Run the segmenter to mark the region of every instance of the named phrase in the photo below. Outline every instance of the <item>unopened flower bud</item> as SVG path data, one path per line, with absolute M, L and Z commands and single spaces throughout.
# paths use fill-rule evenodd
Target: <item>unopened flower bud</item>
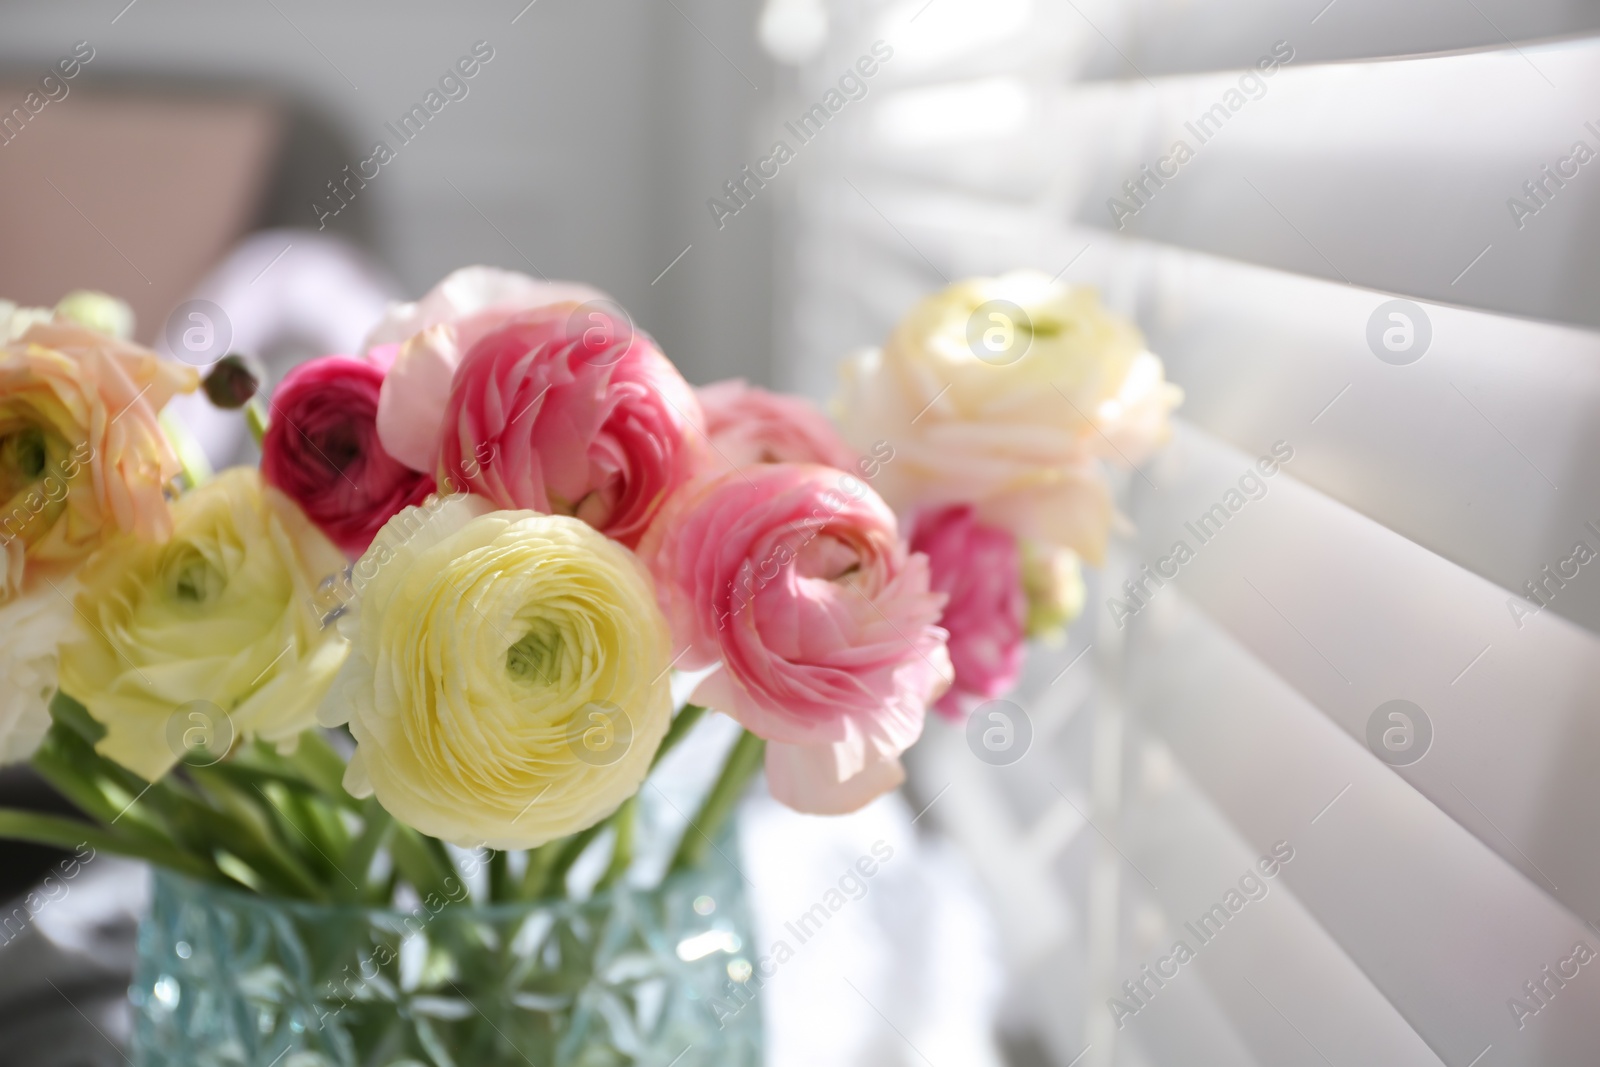
M 87 328 L 124 340 L 130 340 L 134 332 L 135 318 L 132 309 L 126 302 L 102 292 L 87 290 L 76 290 L 64 296 L 54 309 L 56 317 L 67 319 Z
M 203 384 L 207 396 L 213 404 L 219 408 L 231 410 L 244 407 L 259 390 L 263 376 L 251 358 L 239 353 L 231 353 L 217 361 L 205 378 Z
M 1081 614 L 1086 596 L 1079 557 L 1075 552 L 1025 541 L 1022 545 L 1022 580 L 1028 604 L 1026 630 L 1030 638 L 1055 639 L 1061 637 L 1061 631 Z

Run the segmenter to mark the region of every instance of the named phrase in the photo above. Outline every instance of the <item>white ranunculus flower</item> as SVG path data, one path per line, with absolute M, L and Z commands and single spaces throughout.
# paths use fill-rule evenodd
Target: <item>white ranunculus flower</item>
M 5 344 L 17 340 L 33 326 L 37 324 L 50 322 L 54 316 L 53 309 L 23 306 L 8 300 L 0 299 L 0 344 Z
M 71 600 L 78 587 L 74 577 L 66 577 L 56 581 L 57 590 L 43 585 L 39 590 L 0 605 L 0 633 L 6 636 L 0 644 L 0 766 L 29 759 L 42 741 L 50 725 L 49 703 L 57 687 L 59 642 L 71 631 L 74 615 Z
M 1101 560 L 1113 512 L 1101 462 L 1139 463 L 1168 437 L 1168 414 L 1181 400 L 1181 390 L 1165 381 L 1161 361 L 1147 351 L 1137 327 L 1108 311 L 1093 290 L 1054 282 L 1034 270 L 959 282 L 923 300 L 896 327 L 883 349 L 863 352 L 846 365 L 836 405 L 846 440 L 860 450 L 886 440 L 895 450 L 873 484 L 899 512 L 954 503 L 973 503 L 983 521 L 1008 528 L 1020 538 L 1072 549 L 1093 563 Z

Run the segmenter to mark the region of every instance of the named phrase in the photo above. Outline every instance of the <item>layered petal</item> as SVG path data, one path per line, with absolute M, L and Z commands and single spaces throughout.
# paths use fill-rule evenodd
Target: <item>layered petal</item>
M 397 358 L 380 398 L 377 425 L 385 447 L 397 460 L 421 472 L 433 473 L 451 378 L 465 353 L 484 336 L 518 313 L 557 303 L 578 304 L 610 300 L 601 291 L 579 283 L 535 280 L 519 273 L 475 265 L 452 272 L 419 301 L 393 304 L 368 336 L 363 349 L 369 357 L 378 349 L 393 349 Z
M 227 717 L 235 735 L 288 743 L 314 722 L 316 709 L 346 655 L 346 644 L 334 629 L 324 629 L 312 605 L 312 592 L 323 577 L 344 569 L 345 558 L 287 497 L 263 485 L 256 470 L 236 467 L 180 497 L 173 509 L 174 534 L 163 544 L 125 535 L 105 545 L 82 570 L 75 636 L 61 648 L 60 686 L 108 728 L 97 750 L 151 781 L 165 773 L 185 754 L 172 743 L 171 722 L 186 707 L 201 700 Z
M 1160 361 L 1145 350 L 1143 339 L 1133 325 L 1107 311 L 1092 290 L 1056 283 L 1035 271 L 959 282 L 923 301 L 897 326 L 882 349 L 860 351 L 846 366 L 836 404 L 845 440 L 861 451 L 880 438 L 893 441 L 895 456 L 875 484 L 896 509 L 905 512 L 951 504 L 972 504 L 981 520 L 1010 529 L 1016 536 L 1074 550 L 1092 563 L 1101 560 L 1112 513 L 1101 463 L 1141 463 L 1169 434 L 1169 413 L 1181 400 L 1181 391 L 1165 381 Z
M 888 506 L 860 481 L 831 468 L 797 464 L 765 464 L 709 478 L 674 499 L 639 547 L 656 577 L 658 594 L 672 624 L 680 666 L 722 664 L 698 688 L 695 699 L 723 711 L 769 742 L 769 766 L 795 786 L 784 799 L 805 811 L 850 810 L 886 786 L 893 776 L 882 769 L 919 738 L 927 707 L 949 684 L 951 672 L 944 631 L 936 624 L 945 597 L 930 589 L 927 558 L 907 552 Z
M 352 558 L 365 551 L 380 528 L 404 507 L 420 504 L 434 491 L 433 478 L 403 465 L 384 450 L 375 427 L 379 397 L 385 376 L 380 360 L 334 355 L 312 360 L 293 369 L 275 391 L 271 402 L 272 418 L 262 443 L 261 473 L 265 481 L 296 501 L 310 519 Z
M 574 318 L 575 306 L 562 304 L 519 315 L 478 341 L 464 359 L 452 381 L 438 457 L 438 484 L 483 495 L 502 507 L 575 515 L 623 544 L 635 545 L 664 503 L 704 465 L 703 418 L 693 390 L 648 337 L 602 310 Z
M 339 625 L 352 642 L 352 654 L 320 717 L 328 726 L 346 722 L 358 745 L 345 786 L 358 795 L 372 794 L 397 818 L 422 832 L 470 847 L 527 848 L 580 831 L 610 814 L 640 787 L 671 719 L 669 634 L 646 573 L 631 553 L 575 518 L 496 510 L 483 498 L 464 495 L 405 510 L 387 525 L 353 570 L 360 594 Z

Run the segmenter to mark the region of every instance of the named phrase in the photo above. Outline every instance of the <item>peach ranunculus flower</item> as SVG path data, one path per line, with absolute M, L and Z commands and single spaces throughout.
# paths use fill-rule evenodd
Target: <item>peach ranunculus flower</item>
M 971 503 L 980 521 L 1009 529 L 1020 539 L 1072 549 L 1092 563 L 1101 562 L 1112 518 L 1112 504 L 1101 462 L 1140 464 L 1170 435 L 1168 415 L 1181 400 L 1181 390 L 1166 382 L 1161 361 L 1149 352 L 1137 327 L 1106 310 L 1093 290 L 1058 283 L 1033 270 L 959 282 L 923 300 L 897 325 L 882 350 L 868 350 L 846 365 L 837 405 L 845 439 L 859 449 L 879 438 L 892 442 L 896 455 L 873 485 L 903 514 L 927 507 Z
M 610 814 L 641 786 L 672 718 L 670 636 L 647 574 L 634 554 L 573 517 L 497 510 L 484 498 L 462 494 L 403 510 L 384 527 L 355 568 L 361 592 L 338 625 L 351 642 L 351 657 L 319 716 L 324 726 L 347 724 L 358 745 L 343 781 L 352 795 L 372 795 L 400 821 L 425 833 L 466 846 L 527 848 L 583 830 Z
M 610 302 L 603 292 L 581 283 L 536 280 L 520 273 L 475 265 L 452 272 L 419 301 L 394 304 L 367 337 L 364 352 L 394 345 L 395 359 L 381 391 L 377 415 L 378 434 L 385 450 L 398 461 L 424 474 L 434 474 L 439 434 L 454 371 L 472 345 L 515 315 L 554 303 Z
M 0 551 L 5 555 L 0 577 L 0 604 L 73 569 L 113 534 L 124 531 L 152 541 L 166 537 L 172 527 L 164 488 L 180 471 L 177 456 L 158 425 L 158 413 L 173 395 L 198 387 L 198 372 L 141 347 L 59 318 L 49 321 L 31 320 L 17 339 L 0 346 Z
M 214 731 L 225 715 L 233 737 L 257 737 L 287 745 L 315 721 L 316 710 L 348 651 L 335 629 L 323 629 L 311 596 L 323 576 L 343 570 L 346 558 L 285 495 L 263 485 L 256 468 L 232 468 L 181 496 L 173 506 L 174 531 L 164 544 L 124 534 L 109 543 L 78 573 L 84 590 L 75 598 L 80 620 L 74 638 L 61 648 L 60 686 L 108 728 L 96 750 L 151 781 L 165 773 L 185 754 L 174 740 L 173 722 L 197 706 Z
M 723 664 L 700 683 L 692 699 L 728 714 L 767 742 L 766 771 L 774 797 L 803 813 L 835 814 L 853 811 L 904 781 L 899 756 L 921 735 L 927 707 L 950 684 L 952 669 L 939 619 L 945 596 L 931 590 L 928 560 L 905 549 L 892 511 L 862 481 L 816 464 L 762 464 L 699 482 L 672 499 L 639 548 L 652 571 L 686 669 Z
M 850 471 L 857 463 L 857 453 L 844 442 L 836 428 L 824 413 L 804 397 L 775 393 L 750 385 L 739 379 L 728 379 L 695 388 L 706 420 L 706 433 L 717 456 L 736 467 L 775 462 L 813 463 Z

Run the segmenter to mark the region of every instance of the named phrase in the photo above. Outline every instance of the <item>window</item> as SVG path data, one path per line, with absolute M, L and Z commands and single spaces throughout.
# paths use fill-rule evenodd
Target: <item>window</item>
M 1004 769 L 973 761 L 958 731 L 931 729 L 913 772 L 923 797 L 951 790 L 929 815 L 960 842 L 990 889 L 1012 973 L 1003 1019 L 1017 1062 L 1065 1065 L 1538 1064 L 1593 1062 L 1600 1022 L 1600 756 L 1600 301 L 1600 10 L 1590 5 L 1479 0 L 1273 4 L 1248 0 L 911 0 L 833 7 L 826 45 L 802 67 L 780 117 L 802 114 L 878 39 L 894 49 L 877 74 L 799 153 L 781 223 L 779 385 L 826 396 L 844 353 L 881 340 L 898 315 L 945 280 L 1028 265 L 1089 285 L 1139 323 L 1187 397 L 1171 447 L 1123 482 L 1128 526 L 1065 647 L 1033 658 L 1018 696 L 1035 730 L 1029 757 Z

